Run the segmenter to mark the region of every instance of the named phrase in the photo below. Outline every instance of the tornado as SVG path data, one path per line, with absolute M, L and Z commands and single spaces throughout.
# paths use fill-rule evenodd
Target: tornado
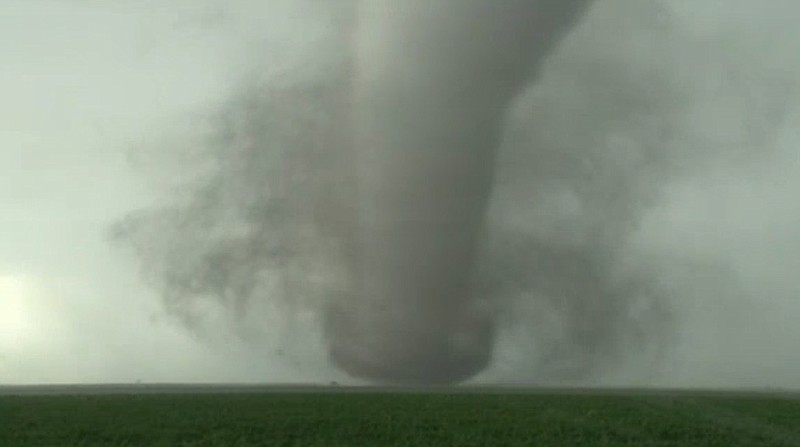
M 477 285 L 475 269 L 481 245 L 487 207 L 492 192 L 496 157 L 506 114 L 514 98 L 534 80 L 539 66 L 590 4 L 590 0 L 364 0 L 359 3 L 353 41 L 350 156 L 354 162 L 355 194 L 345 241 L 351 287 L 332 297 L 323 315 L 330 358 L 335 365 L 352 376 L 377 383 L 419 385 L 455 384 L 473 377 L 491 362 L 496 326 L 491 298 Z

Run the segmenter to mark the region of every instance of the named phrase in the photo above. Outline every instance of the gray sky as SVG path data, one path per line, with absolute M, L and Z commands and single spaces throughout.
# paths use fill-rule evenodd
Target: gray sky
M 215 350 L 198 343 L 180 329 L 158 321 L 159 308 L 154 293 L 140 284 L 136 266 L 106 242 L 107 225 L 125 213 L 148 202 L 152 192 L 128 161 L 129 154 L 170 134 L 183 115 L 205 107 L 223 94 L 225 85 L 238 74 L 241 56 L 258 37 L 248 22 L 256 15 L 279 27 L 285 23 L 243 2 L 229 10 L 234 17 L 244 8 L 253 13 L 238 23 L 216 22 L 214 2 L 161 2 L 9 1 L 0 6 L 0 53 L 4 59 L 0 85 L 0 178 L 1 230 L 0 255 L 0 382 L 45 382 L 251 380 L 263 378 L 285 380 L 304 376 L 271 358 L 250 362 L 233 348 Z
M 136 264 L 104 239 L 109 224 L 127 212 L 150 203 L 158 192 L 130 162 L 130 154 L 144 154 L 172 138 L 185 142 L 187 116 L 212 110 L 255 60 L 268 67 L 270 59 L 313 56 L 318 11 L 287 0 L 274 2 L 197 0 L 151 1 L 5 0 L 0 9 L 0 233 L 0 383 L 174 381 L 282 381 L 339 379 L 338 374 L 326 368 L 317 334 L 306 337 L 291 360 L 272 349 L 254 350 L 220 334 L 215 342 L 200 342 L 162 315 L 157 293 L 141 284 Z M 698 281 L 680 298 L 677 343 L 655 384 L 711 386 L 800 386 L 800 201 L 794 196 L 800 192 L 800 32 L 792 22 L 800 10 L 794 0 L 675 0 L 671 25 L 683 33 L 674 45 L 681 68 L 671 72 L 695 95 L 678 128 L 694 137 L 687 150 L 709 154 L 699 172 L 670 182 L 663 199 L 647 212 L 630 242 L 631 250 L 682 260 L 683 265 L 723 263 L 737 279 L 735 299 L 715 286 L 704 290 Z M 542 77 L 550 98 L 564 105 L 572 100 L 553 77 L 593 51 L 579 35 L 566 43 L 563 61 L 556 56 L 550 78 Z M 619 13 L 620 29 L 636 30 L 620 13 L 641 0 L 601 0 L 583 25 L 588 37 L 610 27 Z M 525 365 L 514 356 L 521 341 L 508 334 L 499 347 L 497 364 L 485 377 L 512 380 Z M 748 111 L 763 119 L 776 97 L 782 100 L 780 125 L 753 123 Z M 647 67 L 649 52 L 646 41 L 629 56 L 632 67 Z M 745 78 L 716 86 L 713 77 L 729 73 Z M 701 57 L 704 44 L 717 56 L 709 62 Z M 633 380 L 623 374 L 610 382 L 628 383 Z M 765 128 L 770 138 L 750 138 Z M 757 130 L 742 130 L 749 122 Z

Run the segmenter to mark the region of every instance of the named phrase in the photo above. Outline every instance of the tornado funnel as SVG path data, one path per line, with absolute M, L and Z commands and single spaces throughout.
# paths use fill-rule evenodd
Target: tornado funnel
M 486 367 L 491 359 L 495 329 L 491 298 L 478 291 L 474 274 L 488 202 L 492 192 L 495 160 L 505 116 L 512 100 L 534 77 L 539 65 L 588 4 L 588 0 L 361 0 L 354 40 L 351 153 L 358 192 L 345 241 L 352 287 L 332 298 L 324 319 L 331 360 L 350 375 L 376 382 L 402 384 L 452 384 L 468 379 Z

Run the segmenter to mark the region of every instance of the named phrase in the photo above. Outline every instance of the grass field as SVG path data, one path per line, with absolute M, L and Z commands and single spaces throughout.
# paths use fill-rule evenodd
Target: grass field
M 520 392 L 391 392 L 384 390 L 322 392 L 318 391 L 164 392 L 152 391 L 144 393 L 122 392 L 0 393 L 0 447 L 98 446 L 502 446 L 800 446 L 800 399 L 775 395 L 708 393 L 565 392 L 550 391 Z

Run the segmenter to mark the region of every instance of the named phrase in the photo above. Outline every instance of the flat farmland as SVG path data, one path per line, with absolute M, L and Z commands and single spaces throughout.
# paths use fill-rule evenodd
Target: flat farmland
M 0 387 L 0 447 L 93 446 L 429 446 L 759 446 L 800 446 L 800 399 L 797 394 L 769 392 L 474 388 L 444 389 L 391 389 L 381 388 L 139 385 L 135 386 L 96 386 Z

